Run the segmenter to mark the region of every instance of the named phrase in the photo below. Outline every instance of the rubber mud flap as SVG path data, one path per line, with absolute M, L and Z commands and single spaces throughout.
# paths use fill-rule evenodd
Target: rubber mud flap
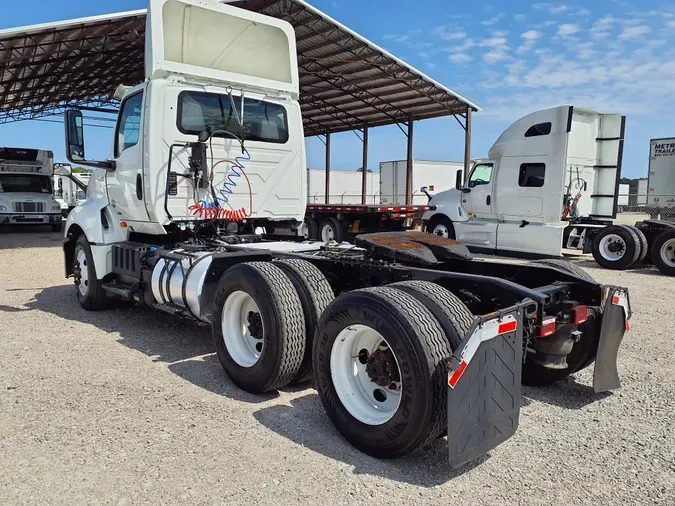
M 448 385 L 448 430 L 449 464 L 455 468 L 484 454 L 508 439 L 517 431 L 521 401 L 521 381 L 523 345 L 522 328 L 520 324 L 516 331 L 482 342 L 453 390 Z
M 618 292 L 614 289 L 610 289 L 605 307 L 595 363 L 593 386 L 596 393 L 617 389 L 621 386 L 617 368 L 618 351 L 626 329 L 626 315 L 623 307 L 612 303 L 613 298 Z

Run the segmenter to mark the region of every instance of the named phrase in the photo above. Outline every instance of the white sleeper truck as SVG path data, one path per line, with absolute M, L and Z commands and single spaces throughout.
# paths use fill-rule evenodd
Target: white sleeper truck
M 16 225 L 50 225 L 53 231 L 61 231 L 62 225 L 61 206 L 54 198 L 52 190 L 53 156 L 51 151 L 32 149 L 0 147 L 0 231 Z
M 632 226 L 612 225 L 617 213 L 625 126 L 625 117 L 617 114 L 604 114 L 571 106 L 561 106 L 535 112 L 521 118 L 504 131 L 488 152 L 488 158 L 475 160 L 466 182 L 457 174 L 456 187 L 433 196 L 428 203 L 433 209 L 424 214 L 423 225 L 426 230 L 439 236 L 457 239 L 474 250 L 507 254 L 512 253 L 539 256 L 562 256 L 564 247 L 592 253 L 597 262 L 605 268 L 625 269 L 645 260 L 651 249 L 654 262 L 664 273 L 675 274 L 675 243 L 670 243 L 671 236 L 664 236 L 666 260 L 661 262 L 653 252 L 661 233 L 672 231 L 672 224 L 651 219 Z
M 598 284 L 584 272 L 562 261 L 518 266 L 474 261 L 466 248 L 458 242 L 418 232 L 393 232 L 357 235 L 354 246 L 316 241 L 270 240 L 255 231 L 286 224 L 297 227 L 304 218 L 307 196 L 305 156 L 294 29 L 287 22 L 209 0 L 151 0 L 147 17 L 146 78 L 142 84 L 119 88 L 120 112 L 110 156 L 102 161 L 86 160 L 81 112 L 66 112 L 66 144 L 70 162 L 97 168 L 89 183 L 89 198 L 68 215 L 64 245 L 66 275 L 74 278 L 76 299 L 87 310 L 103 309 L 118 298 L 210 325 L 219 359 L 229 378 L 244 391 L 258 393 L 313 379 L 329 418 L 350 443 L 373 457 L 400 457 L 447 434 L 451 465 L 457 465 L 477 457 L 510 437 L 518 427 L 521 382 L 544 385 L 565 377 L 595 362 L 594 387 L 599 392 L 619 387 L 616 355 L 632 312 L 626 288 Z

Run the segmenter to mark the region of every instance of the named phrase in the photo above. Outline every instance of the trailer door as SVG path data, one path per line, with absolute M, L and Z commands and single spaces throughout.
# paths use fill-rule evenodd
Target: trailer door
M 675 138 L 669 138 L 667 139 L 655 139 L 651 141 L 649 167 L 647 198 L 647 205 L 658 207 L 675 207 Z

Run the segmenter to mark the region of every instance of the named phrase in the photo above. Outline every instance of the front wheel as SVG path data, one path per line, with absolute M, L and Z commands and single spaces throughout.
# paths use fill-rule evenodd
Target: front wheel
M 639 258 L 640 252 L 640 240 L 636 233 L 630 228 L 623 226 L 614 225 L 606 227 L 596 234 L 593 240 L 591 249 L 594 258 L 598 264 L 607 269 L 624 270 L 636 263 Z
M 109 301 L 106 292 L 102 289 L 100 280 L 98 280 L 96 271 L 90 246 L 85 236 L 81 235 L 77 240 L 75 246 L 73 271 L 77 297 L 82 307 L 87 310 L 96 310 L 108 307 Z
M 456 239 L 455 230 L 451 220 L 447 217 L 443 215 L 436 215 L 431 219 L 427 228 L 427 232 L 431 233 L 437 236 L 445 238 Z

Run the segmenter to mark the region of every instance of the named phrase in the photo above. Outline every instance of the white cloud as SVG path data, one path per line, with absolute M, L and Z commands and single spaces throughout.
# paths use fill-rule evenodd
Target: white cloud
M 564 4 L 544 3 L 536 3 L 531 6 L 535 9 L 540 10 L 546 10 L 549 14 L 554 15 L 560 14 L 564 12 L 568 11 L 569 8 Z
M 479 45 L 485 47 L 497 48 L 505 46 L 508 41 L 506 37 L 500 37 L 494 37 L 483 40 Z
M 433 31 L 434 34 L 438 36 L 444 40 L 457 40 L 465 38 L 467 34 L 463 30 L 456 27 L 446 26 L 437 26 Z
M 521 34 L 522 38 L 528 41 L 532 41 L 536 40 L 541 37 L 542 33 L 538 31 L 534 30 L 530 30 Z
M 667 27 L 675 29 L 675 20 L 670 20 L 672 21 L 668 21 L 666 24 Z
M 490 26 L 494 25 L 500 21 L 500 20 L 506 16 L 503 12 L 487 20 L 482 21 L 480 25 L 486 26 Z
M 526 15 L 524 14 L 517 14 L 513 16 L 514 21 L 519 22 L 525 21 L 526 17 Z
M 469 55 L 465 53 L 456 53 L 451 55 L 450 55 L 449 59 L 454 63 L 465 63 L 471 61 L 473 58 Z
M 491 65 L 507 59 L 509 59 L 509 55 L 502 49 L 498 48 L 490 51 L 482 55 L 482 59 L 487 63 Z
M 471 39 L 466 38 L 461 45 L 451 46 L 445 50 L 453 53 L 460 52 L 468 51 L 467 50 L 472 48 L 476 45 L 474 41 Z
M 644 25 L 640 25 L 638 26 L 632 26 L 624 29 L 620 35 L 619 34 L 619 39 L 626 40 L 645 35 L 651 32 L 650 26 Z
M 558 35 L 562 37 L 568 37 L 578 33 L 582 30 L 578 25 L 572 24 L 561 24 L 558 28 Z

